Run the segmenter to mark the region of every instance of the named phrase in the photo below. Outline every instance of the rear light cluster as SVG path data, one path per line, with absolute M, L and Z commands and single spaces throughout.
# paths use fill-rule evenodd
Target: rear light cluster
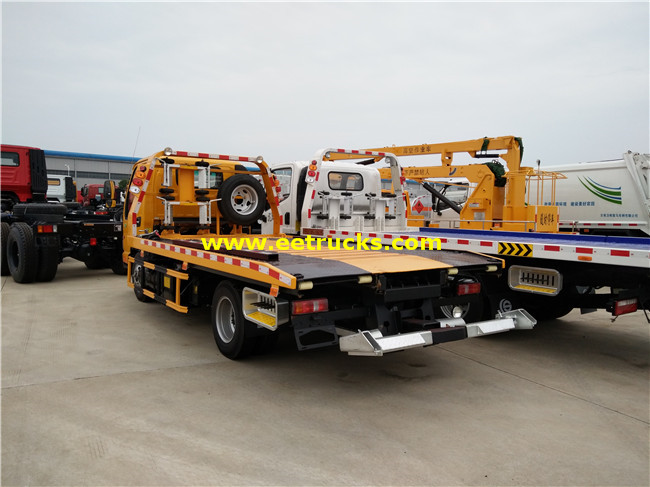
M 308 171 L 306 177 L 306 182 L 309 183 L 314 183 L 318 168 L 317 162 L 316 160 L 312 160 L 310 165 L 308 167 Z
M 637 311 L 638 307 L 637 299 L 635 298 L 629 299 L 619 300 L 615 302 L 614 310 L 613 315 L 617 316 Z
M 328 311 L 328 298 L 321 298 L 317 299 L 300 300 L 293 301 L 291 311 L 292 315 L 308 314 L 313 313 L 319 312 Z
M 144 179 L 146 175 L 147 167 L 145 166 L 140 166 L 136 171 L 133 176 L 132 183 L 136 186 L 142 186 L 144 183 Z
M 55 225 L 38 225 L 37 228 L 37 233 L 53 233 L 57 231 L 57 226 Z
M 473 282 L 471 283 L 462 283 L 458 284 L 457 291 L 458 296 L 464 295 L 475 294 L 479 294 L 481 291 L 481 284 L 477 282 Z

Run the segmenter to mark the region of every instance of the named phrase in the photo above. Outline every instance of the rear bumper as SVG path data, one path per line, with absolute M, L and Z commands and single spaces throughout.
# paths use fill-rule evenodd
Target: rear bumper
M 499 313 L 495 319 L 491 320 L 467 324 L 460 319 L 448 320 L 438 328 L 384 337 L 379 330 L 362 331 L 339 337 L 340 350 L 350 355 L 373 356 L 381 356 L 387 353 L 414 348 L 424 347 L 441 343 L 509 331 L 515 329 L 532 329 L 536 323 L 535 319 L 522 308 L 504 313 Z

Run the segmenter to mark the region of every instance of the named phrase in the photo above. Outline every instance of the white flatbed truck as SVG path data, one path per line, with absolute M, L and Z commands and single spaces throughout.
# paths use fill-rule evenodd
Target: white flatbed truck
M 397 163 L 390 164 L 394 193 L 382 196 L 377 168 L 343 161 L 332 161 L 332 154 L 348 154 L 339 148 L 319 151 L 311 161 L 298 161 L 273 165 L 272 170 L 282 182 L 284 199 L 279 203 L 281 228 L 286 233 L 343 239 L 353 237 L 361 239 L 379 239 L 385 246 L 397 239 L 439 237 L 443 250 L 463 250 L 503 258 L 507 269 L 504 273 L 478 276 L 462 273 L 454 279 L 471 282 L 477 279 L 481 284 L 481 298 L 441 308 L 448 317 L 462 316 L 468 319 L 481 319 L 512 309 L 523 308 L 538 319 L 557 319 L 577 307 L 585 312 L 597 309 L 607 309 L 614 316 L 650 308 L 650 238 L 599 237 L 546 233 L 411 227 L 407 225 L 406 199 L 401 186 L 405 178 Z M 356 151 L 355 157 L 372 161 L 380 159 L 376 150 Z M 340 187 L 338 181 L 345 181 L 346 187 Z M 272 222 L 269 216 L 263 228 Z M 315 176 L 305 179 L 310 172 Z

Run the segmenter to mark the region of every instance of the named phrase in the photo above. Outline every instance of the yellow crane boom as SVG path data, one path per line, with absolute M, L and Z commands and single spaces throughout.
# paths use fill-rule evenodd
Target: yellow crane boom
M 465 177 L 476 186 L 460 213 L 460 228 L 477 229 L 501 229 L 515 231 L 535 231 L 558 232 L 558 211 L 557 206 L 529 205 L 526 200 L 526 188 L 531 177 L 536 176 L 543 177 L 530 167 L 522 167 L 523 145 L 521 138 L 510 136 L 503 136 L 443 143 L 395 146 L 367 149 L 368 151 L 389 152 L 397 156 L 408 156 L 440 154 L 441 166 L 411 166 L 402 168 L 402 176 L 407 179 L 422 181 L 432 178 Z M 455 153 L 466 153 L 475 159 L 502 159 L 509 170 L 503 176 L 497 175 L 487 164 L 454 165 L 453 161 Z M 353 158 L 348 155 L 331 153 L 330 159 Z M 384 168 L 379 170 L 383 177 L 390 177 Z

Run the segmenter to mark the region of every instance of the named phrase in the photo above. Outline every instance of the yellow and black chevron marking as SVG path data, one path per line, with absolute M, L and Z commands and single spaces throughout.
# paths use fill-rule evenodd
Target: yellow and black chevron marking
M 533 248 L 532 244 L 517 243 L 507 242 L 498 242 L 498 253 L 503 255 L 507 255 L 527 257 L 531 257 Z

